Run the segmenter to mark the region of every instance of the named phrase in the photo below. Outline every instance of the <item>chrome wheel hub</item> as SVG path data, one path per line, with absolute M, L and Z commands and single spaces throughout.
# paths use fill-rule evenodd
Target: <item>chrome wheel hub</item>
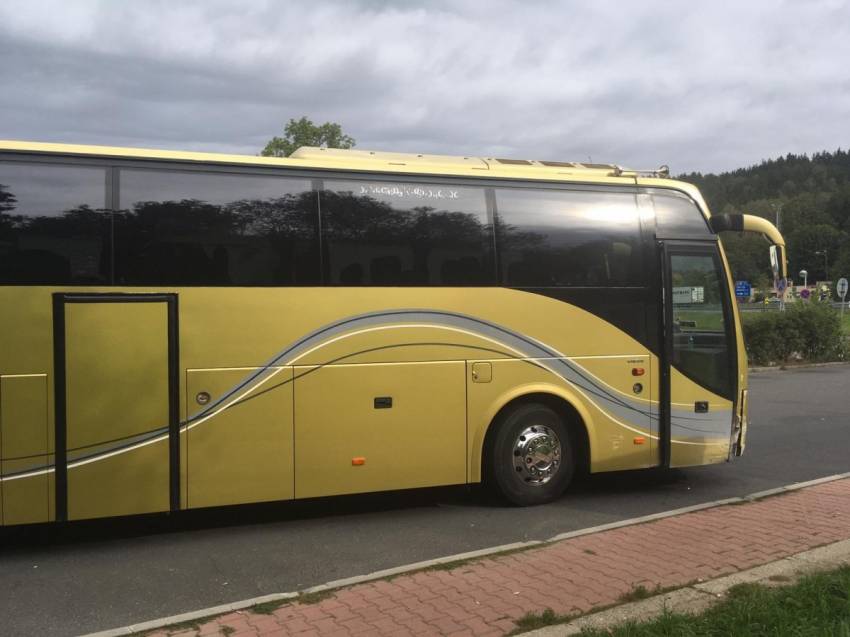
M 561 464 L 562 454 L 561 443 L 554 431 L 547 426 L 535 425 L 526 428 L 521 432 L 515 441 L 513 448 L 514 467 L 517 475 L 527 483 L 533 485 L 542 485 L 548 483 L 557 472 Z

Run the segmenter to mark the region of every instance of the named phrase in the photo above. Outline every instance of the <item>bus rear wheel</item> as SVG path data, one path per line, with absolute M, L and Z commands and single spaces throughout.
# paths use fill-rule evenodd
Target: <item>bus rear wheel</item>
M 486 474 L 490 486 L 511 503 L 520 506 L 528 506 L 546 503 L 558 498 L 569 484 L 575 471 L 574 449 L 568 428 L 559 414 L 544 404 L 530 403 L 515 406 L 502 414 L 494 425 L 496 429 L 488 455 Z

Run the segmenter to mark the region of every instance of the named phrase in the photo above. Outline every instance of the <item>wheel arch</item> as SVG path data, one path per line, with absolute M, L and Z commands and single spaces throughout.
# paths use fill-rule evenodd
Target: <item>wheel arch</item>
M 519 388 L 503 396 L 495 402 L 484 420 L 488 423 L 485 430 L 477 438 L 473 453 L 470 482 L 484 481 L 487 456 L 496 429 L 495 424 L 506 411 L 520 404 L 537 403 L 545 404 L 561 416 L 569 429 L 576 446 L 579 465 L 577 468 L 580 473 L 589 470 L 592 454 L 592 439 L 591 432 L 592 420 L 588 411 L 578 397 L 559 387 L 545 385 Z

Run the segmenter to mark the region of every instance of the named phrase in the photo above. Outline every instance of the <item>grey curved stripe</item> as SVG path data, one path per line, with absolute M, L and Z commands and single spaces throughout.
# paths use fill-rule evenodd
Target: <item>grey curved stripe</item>
M 30 462 L 24 464 L 23 460 L 10 460 L 6 459 L 2 461 L 5 463 L 14 462 L 18 467 L 12 472 L 0 474 L 0 477 L 6 478 L 5 477 L 38 471 L 53 466 L 52 464 L 44 464 L 44 459 L 51 454 L 44 453 L 36 456 L 31 456 L 25 459 Z
M 731 433 L 731 410 L 723 410 L 721 411 L 715 411 L 711 420 L 707 420 L 702 423 L 700 427 L 693 426 L 690 422 L 686 425 L 671 416 L 672 434 L 685 437 L 702 434 L 717 435 L 723 434 L 727 436 Z
M 205 417 L 254 384 L 261 383 L 278 367 L 287 365 L 309 350 L 329 339 L 355 329 L 410 323 L 427 323 L 457 328 L 490 338 L 520 352 L 523 357 L 537 359 L 537 364 L 594 397 L 597 405 L 619 420 L 644 429 L 650 428 L 659 416 L 650 410 L 647 404 L 612 392 L 589 376 L 578 366 L 545 344 L 504 327 L 475 317 L 457 313 L 424 309 L 403 309 L 357 315 L 315 330 L 279 352 L 263 367 L 251 373 L 217 400 L 193 414 L 187 424 Z M 703 425 L 709 425 L 704 433 L 715 433 L 718 424 L 714 413 L 707 418 L 697 418 Z M 680 422 L 684 428 L 691 418 L 690 413 L 673 413 L 674 429 Z M 635 424 L 636 415 L 640 422 Z
M 86 460 L 95 459 L 100 456 L 134 446 L 140 443 L 160 437 L 168 432 L 170 427 L 166 426 L 112 443 L 103 443 L 99 445 L 92 445 L 85 448 L 76 450 L 68 453 L 67 460 L 69 464 Z M 4 479 L 11 478 L 29 473 L 53 469 L 56 464 L 48 463 L 23 468 L 19 468 L 12 472 L 0 474 L 0 478 Z M 42 454 L 39 459 L 52 454 Z M 91 450 L 100 446 L 95 452 Z
M 309 334 L 282 350 L 260 369 L 250 374 L 218 399 L 192 415 L 188 422 L 199 419 L 214 411 L 236 394 L 253 384 L 262 382 L 264 378 L 273 372 L 273 368 L 284 365 L 325 340 L 357 328 L 425 322 L 445 325 L 483 335 L 504 344 L 521 353 L 527 358 L 551 360 L 537 361 L 551 372 L 587 392 L 602 399 L 606 404 L 606 410 L 615 409 L 620 416 L 628 418 L 636 413 L 647 418 L 655 417 L 643 403 L 619 396 L 583 373 L 581 369 L 554 350 L 540 342 L 504 327 L 475 317 L 457 313 L 424 309 L 405 309 L 357 315 L 323 327 Z
M 130 448 L 139 443 L 154 439 L 165 434 L 169 431 L 169 427 L 165 426 L 154 430 L 116 440 L 69 450 L 68 455 L 69 463 L 77 462 L 94 459 L 100 456 Z M 285 380 L 265 390 L 267 391 L 294 381 L 323 367 L 376 349 L 393 349 L 397 347 L 403 347 L 425 345 L 450 346 L 477 350 L 500 355 L 516 360 L 523 360 L 512 357 L 510 353 L 490 348 L 458 344 L 428 342 L 430 343 L 406 343 L 350 353 L 342 357 L 319 364 L 307 372 L 293 378 Z M 24 475 L 30 473 L 53 469 L 54 464 L 35 464 L 7 473 L 0 473 L 0 480 Z M 37 454 L 26 458 L 36 463 L 49 454 Z M 228 408 L 233 407 L 252 398 L 250 397 L 231 404 Z M 180 423 L 180 427 L 192 421 L 191 419 Z M 525 360 L 528 364 L 537 365 L 534 361 Z M 17 457 L 10 460 L 19 460 Z M 91 450 L 98 447 L 97 451 Z
M 426 309 L 402 309 L 357 315 L 322 327 L 311 332 L 284 348 L 257 370 L 252 372 L 219 398 L 201 409 L 179 424 L 182 428 L 212 413 L 240 392 L 260 383 L 275 373 L 278 367 L 289 365 L 302 354 L 334 337 L 358 328 L 411 323 L 428 323 L 452 327 L 487 337 L 520 352 L 524 358 L 535 359 L 538 365 L 596 398 L 597 405 L 619 420 L 640 428 L 648 428 L 658 420 L 658 415 L 647 408 L 647 404 L 613 392 L 584 373 L 583 369 L 543 343 L 502 326 L 464 314 Z M 672 434 L 687 437 L 697 434 L 729 434 L 731 413 L 725 411 L 706 414 L 695 414 L 682 410 L 671 410 Z M 69 460 L 74 462 L 89 459 L 152 439 L 168 431 L 168 426 L 140 435 L 138 439 Z M 8 477 L 34 470 L 29 470 L 1 476 Z M 636 415 L 642 418 L 640 424 L 633 421 Z
M 154 430 L 149 431 L 116 441 L 113 443 L 103 443 L 96 445 L 90 445 L 84 448 L 68 451 L 67 458 L 68 463 L 91 459 L 103 454 L 108 453 L 143 442 L 154 439 L 168 432 L 170 427 L 165 426 Z

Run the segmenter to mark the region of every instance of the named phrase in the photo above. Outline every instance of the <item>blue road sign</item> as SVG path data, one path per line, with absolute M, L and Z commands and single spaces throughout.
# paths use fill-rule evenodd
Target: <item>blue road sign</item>
M 736 281 L 735 286 L 735 293 L 736 297 L 747 297 L 747 298 L 751 296 L 751 284 L 746 281 Z

